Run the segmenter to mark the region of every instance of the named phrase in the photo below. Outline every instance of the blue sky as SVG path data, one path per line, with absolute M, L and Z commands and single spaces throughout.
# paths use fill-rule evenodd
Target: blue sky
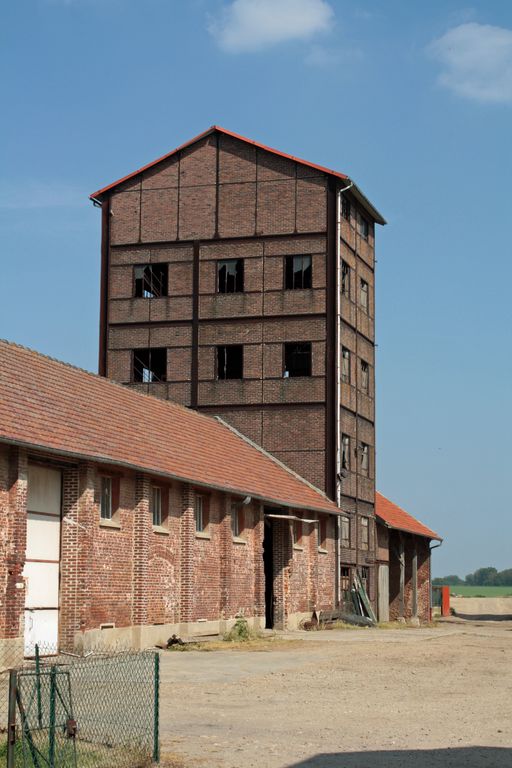
M 352 175 L 390 223 L 377 234 L 378 430 L 378 483 L 379 489 L 446 537 L 434 560 L 434 572 L 464 574 L 480 566 L 510 567 L 510 463 L 512 359 L 510 353 L 511 310 L 510 181 L 512 177 L 512 4 L 498 0 L 484 2 L 379 0 L 27 0 L 2 6 L 0 59 L 3 117 L 0 127 L 0 219 L 2 250 L 1 336 L 95 371 L 97 363 L 100 215 L 87 200 L 88 193 L 151 160 L 215 123 L 283 150 Z

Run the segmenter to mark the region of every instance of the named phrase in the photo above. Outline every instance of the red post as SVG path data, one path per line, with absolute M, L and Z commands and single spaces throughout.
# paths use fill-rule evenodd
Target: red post
M 442 586 L 441 589 L 442 594 L 441 607 L 441 616 L 445 617 L 450 615 L 450 586 Z

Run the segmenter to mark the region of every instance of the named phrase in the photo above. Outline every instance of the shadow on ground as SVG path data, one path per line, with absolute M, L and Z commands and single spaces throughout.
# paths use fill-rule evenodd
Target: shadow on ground
M 490 621 L 497 622 L 512 621 L 512 615 L 498 614 L 464 614 L 458 612 L 455 614 L 457 618 L 469 621 Z
M 289 764 L 288 768 L 443 768 L 509 768 L 512 764 L 512 749 L 508 748 L 476 746 L 468 747 L 425 750 L 405 750 L 357 752 L 326 754 L 318 754 L 298 763 Z

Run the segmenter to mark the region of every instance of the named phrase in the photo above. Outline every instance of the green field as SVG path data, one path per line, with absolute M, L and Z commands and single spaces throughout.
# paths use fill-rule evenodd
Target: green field
M 512 586 L 457 586 L 450 586 L 450 594 L 466 597 L 487 597 L 512 596 Z

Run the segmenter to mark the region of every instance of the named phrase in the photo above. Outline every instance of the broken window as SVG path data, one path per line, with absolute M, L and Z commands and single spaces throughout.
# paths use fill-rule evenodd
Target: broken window
M 350 521 L 349 517 L 345 516 L 341 516 L 340 523 L 341 521 L 341 546 L 346 548 L 350 547 Z
M 135 297 L 152 298 L 156 298 L 168 295 L 168 264 L 158 264 L 143 265 L 134 267 L 134 292 Z
M 369 473 L 369 445 L 362 442 L 360 445 L 360 473 L 368 477 Z
M 364 588 L 368 597 L 370 597 L 370 589 L 369 568 L 364 566 L 360 568 L 360 577 L 362 585 Z
M 360 304 L 363 309 L 368 313 L 369 303 L 369 287 L 368 282 L 361 278 L 360 283 Z
M 367 517 L 363 517 L 360 519 L 361 531 L 361 550 L 369 550 L 369 520 Z
M 359 233 L 363 238 L 367 239 L 369 234 L 369 223 L 367 219 L 359 213 L 358 220 L 358 225 Z
M 350 439 L 348 435 L 342 433 L 341 446 L 341 465 L 342 469 L 348 470 L 350 467 Z
M 285 289 L 308 289 L 312 287 L 312 259 L 310 255 L 296 255 L 294 256 L 287 256 L 285 260 Z
M 346 593 L 350 593 L 351 585 L 351 580 L 350 567 L 344 566 L 340 566 L 340 587 L 342 592 Z M 347 599 L 350 595 L 344 597 Z
M 300 377 L 311 376 L 312 365 L 311 364 L 311 342 L 289 342 L 284 345 L 285 351 L 284 370 L 284 377 Z
M 361 388 L 363 392 L 368 393 L 369 391 L 369 366 L 367 362 L 361 359 Z
M 209 512 L 208 499 L 205 497 L 200 495 L 196 495 L 195 502 L 195 526 L 196 532 L 204 532 L 207 530 L 209 522 Z
M 342 196 L 342 200 L 341 209 L 342 217 L 349 221 L 350 221 L 351 215 L 351 205 L 350 201 L 346 198 Z
M 217 270 L 218 280 L 217 285 L 218 293 L 230 293 L 243 292 L 244 288 L 244 263 L 243 259 L 228 259 L 217 262 Z
M 342 260 L 341 269 L 341 287 L 342 295 L 348 298 L 350 295 L 350 267 L 347 262 Z
M 342 346 L 342 365 L 341 378 L 343 382 L 348 383 L 350 382 L 350 352 L 348 348 Z
M 167 353 L 167 348 L 149 348 L 147 349 L 137 349 L 133 351 L 133 381 L 145 383 L 158 382 L 166 381 Z
M 243 345 L 224 345 L 217 347 L 217 377 L 219 380 L 232 379 L 243 379 Z

